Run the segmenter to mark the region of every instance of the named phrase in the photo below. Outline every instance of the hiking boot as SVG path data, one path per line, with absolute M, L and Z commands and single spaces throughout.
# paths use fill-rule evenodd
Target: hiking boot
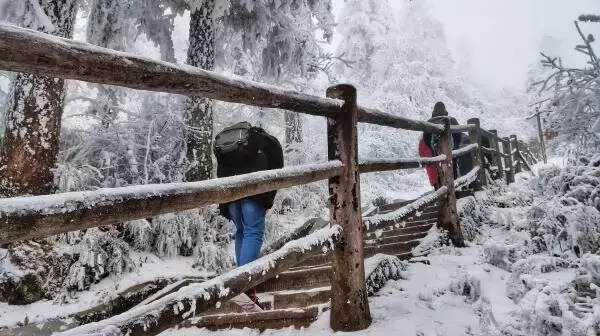
M 257 295 L 256 294 L 256 290 L 252 290 L 248 292 L 246 292 L 246 294 L 254 304 L 260 308 L 261 310 L 265 310 L 265 306 L 260 302 Z

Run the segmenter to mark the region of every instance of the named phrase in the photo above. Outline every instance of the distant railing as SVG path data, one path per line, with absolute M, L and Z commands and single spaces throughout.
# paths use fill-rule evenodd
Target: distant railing
M 516 148 L 516 137 L 509 141 L 480 128 L 478 119 L 470 119 L 468 125 L 450 126 L 448 119 L 444 125 L 404 118 L 377 110 L 358 106 L 356 89 L 348 84 L 329 87 L 324 98 L 220 74 L 184 65 L 178 65 L 99 47 L 0 23 L 0 69 L 95 83 L 115 85 L 136 89 L 205 97 L 222 101 L 291 111 L 328 118 L 328 162 L 294 167 L 198 182 L 135 186 L 39 196 L 0 199 L 0 244 L 28 239 L 41 238 L 72 231 L 231 201 L 269 191 L 329 179 L 330 227 L 289 243 L 282 248 L 250 264 L 227 273 L 201 285 L 193 284 L 160 299 L 109 319 L 70 330 L 68 334 L 98 331 L 110 323 L 130 335 L 145 335 L 156 334 L 231 297 L 257 285 L 328 248 L 333 248 L 331 326 L 334 330 L 351 331 L 365 329 L 371 322 L 364 277 L 364 228 L 360 208 L 360 173 L 418 168 L 433 164 L 437 167 L 439 187 L 433 194 L 426 195 L 391 215 L 393 220 L 405 218 L 428 204 L 440 201 L 439 226 L 447 230 L 455 246 L 464 246 L 456 209 L 455 189 L 471 184 L 480 189 L 487 184 L 483 155 L 491 155 L 496 166 L 506 166 L 507 183 L 514 181 L 513 162 L 523 162 L 523 155 L 501 154 L 500 142 L 505 154 Z M 357 126 L 359 122 L 436 134 L 439 138 L 436 157 L 387 160 L 366 160 L 359 163 Z M 475 168 L 461 180 L 454 180 L 452 165 L 453 155 L 472 155 Z M 454 151 L 450 147 L 451 133 L 468 132 L 473 145 Z M 374 218 L 365 222 L 370 226 L 379 228 L 386 220 Z M 490 139 L 491 148 L 483 147 L 483 138 Z

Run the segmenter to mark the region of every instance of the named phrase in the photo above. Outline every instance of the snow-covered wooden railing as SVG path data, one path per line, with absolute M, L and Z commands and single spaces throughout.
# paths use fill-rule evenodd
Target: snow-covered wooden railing
M 224 203 L 249 196 L 292 186 L 313 182 L 338 176 L 342 170 L 342 163 L 338 161 L 331 161 L 327 163 L 292 167 L 237 176 L 197 182 L 159 184 L 100 189 L 92 191 L 72 192 L 50 195 L 17 197 L 0 199 L 0 244 L 26 239 L 42 238 L 57 234 L 130 220 L 155 216 L 160 214 L 196 208 L 215 203 Z
M 374 109 L 357 106 L 356 89 L 350 85 L 339 85 L 328 88 L 324 98 L 231 76 L 227 76 L 185 65 L 178 65 L 49 35 L 36 31 L 0 23 L 0 69 L 53 77 L 120 86 L 135 89 L 203 97 L 228 102 L 260 107 L 288 110 L 328 118 L 328 163 L 301 166 L 201 182 L 138 186 L 51 195 L 0 199 L 0 244 L 26 239 L 41 238 L 61 233 L 194 208 L 213 203 L 223 203 L 270 191 L 329 178 L 330 226 L 341 229 L 333 260 L 331 326 L 335 331 L 352 331 L 365 329 L 371 321 L 364 288 L 364 246 L 360 208 L 360 173 L 416 168 L 434 164 L 437 168 L 439 189 L 432 195 L 440 196 L 439 225 L 448 230 L 455 246 L 463 246 L 456 208 L 455 183 L 452 170 L 453 155 L 471 154 L 475 166 L 483 167 L 482 138 L 493 138 L 496 146 L 500 143 L 513 147 L 512 143 L 499 138 L 493 132 L 481 129 L 478 119 L 471 119 L 467 125 L 450 126 L 447 119 L 444 125 L 406 118 Z M 433 158 L 357 161 L 357 126 L 359 122 L 430 133 L 439 135 L 438 156 Z M 183 292 L 197 296 L 186 296 L 185 303 L 162 307 L 172 311 L 154 310 L 149 316 L 168 324 L 179 319 L 181 311 L 198 311 L 192 304 L 202 304 L 196 297 L 204 292 Z M 453 152 L 450 147 L 451 133 L 468 132 L 473 145 Z M 475 185 L 480 188 L 486 184 L 486 173 L 481 169 L 476 172 Z M 255 280 L 246 279 L 242 287 L 251 288 Z M 133 329 L 141 333 L 143 322 L 137 321 Z M 276 274 L 277 266 L 267 274 Z M 200 291 L 201 287 L 188 287 Z
M 367 230 L 372 231 L 382 230 L 389 227 L 401 225 L 409 217 L 422 210 L 427 206 L 440 200 L 447 196 L 448 190 L 447 186 L 444 186 L 434 191 L 426 194 L 406 205 L 398 209 L 388 213 L 375 215 L 364 219 L 364 224 Z
M 473 151 L 477 149 L 480 146 L 476 143 L 472 144 L 470 144 L 466 146 L 452 151 L 453 158 L 454 157 L 456 157 L 464 155 Z
M 455 186 L 456 190 L 460 190 L 465 187 L 469 186 L 472 183 L 477 179 L 480 168 L 481 167 L 477 166 L 470 171 L 466 174 L 460 177 L 455 180 Z
M 334 117 L 341 113 L 342 102 L 335 99 L 329 99 L 285 89 L 232 76 L 227 76 L 186 65 L 173 64 L 129 53 L 120 52 L 86 43 L 57 37 L 32 30 L 0 23 L 0 69 L 19 72 L 25 72 L 39 75 L 126 87 L 134 89 L 204 97 L 229 102 L 261 107 L 283 109 L 317 116 Z M 440 125 L 418 120 L 414 120 L 387 113 L 374 109 L 358 107 L 358 122 L 369 123 L 392 127 L 438 134 L 443 131 Z
M 364 173 L 385 171 L 405 169 L 423 168 L 425 165 L 443 162 L 447 159 L 445 155 L 440 155 L 435 157 L 419 158 L 384 159 L 371 159 L 360 161 L 359 168 L 360 173 Z
M 177 325 L 187 318 L 195 316 L 208 309 L 218 307 L 223 302 L 238 295 L 283 272 L 307 259 L 335 248 L 336 242 L 341 238 L 342 228 L 338 226 L 332 226 L 320 230 L 304 238 L 287 243 L 283 248 L 262 258 L 217 277 L 202 283 L 194 283 L 146 304 L 137 306 L 129 311 L 99 322 L 90 323 L 58 334 L 63 336 L 72 335 L 101 335 L 110 331 L 119 331 L 124 335 L 156 335 L 165 330 Z

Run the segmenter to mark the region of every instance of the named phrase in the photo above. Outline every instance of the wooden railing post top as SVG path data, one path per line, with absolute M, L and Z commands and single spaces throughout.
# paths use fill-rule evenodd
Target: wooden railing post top
M 510 140 L 512 140 L 516 141 L 517 139 L 517 135 L 513 134 L 511 135 L 510 136 Z
M 327 98 L 344 100 L 346 102 L 356 103 L 357 99 L 357 90 L 353 85 L 349 84 L 339 84 L 334 86 L 327 88 L 326 93 Z
M 480 119 L 478 118 L 471 118 L 467 120 L 468 125 L 469 124 L 473 124 L 479 126 L 480 126 Z

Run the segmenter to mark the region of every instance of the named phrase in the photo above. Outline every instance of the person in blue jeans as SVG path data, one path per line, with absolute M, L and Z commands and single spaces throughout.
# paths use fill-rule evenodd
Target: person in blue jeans
M 227 208 L 230 218 L 234 223 L 236 227 L 235 240 L 235 253 L 237 265 L 241 266 L 255 260 L 259 257 L 262 245 L 265 226 L 265 215 L 266 211 L 264 205 L 259 201 L 251 199 L 244 199 L 227 204 Z
M 226 128 L 215 137 L 213 148 L 217 162 L 217 177 L 225 177 L 250 173 L 265 170 L 277 169 L 284 167 L 283 151 L 279 141 L 261 128 L 255 127 L 246 122 L 241 122 Z M 224 204 L 220 204 L 219 208 L 222 215 L 234 222 L 236 228 L 235 239 L 235 250 L 237 266 L 241 266 L 249 263 L 259 258 L 265 229 L 265 212 L 273 206 L 276 191 L 265 193 L 251 196 Z M 256 304 L 260 306 L 254 289 L 246 293 Z

